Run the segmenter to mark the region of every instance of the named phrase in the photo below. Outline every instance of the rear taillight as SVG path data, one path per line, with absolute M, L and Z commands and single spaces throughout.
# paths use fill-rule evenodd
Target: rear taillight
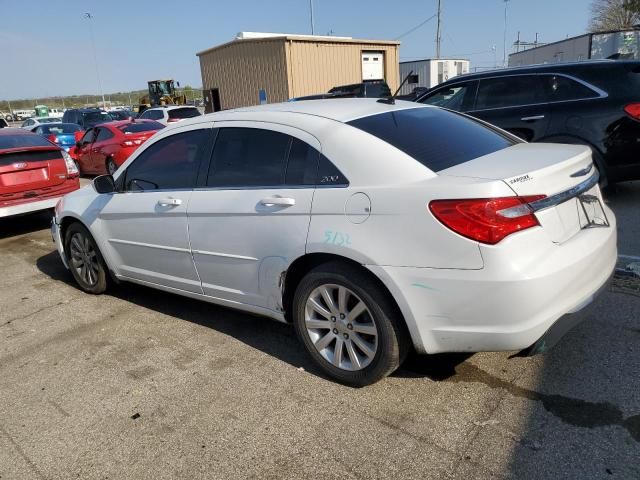
M 640 120 L 640 103 L 632 103 L 625 106 L 624 109 L 627 114 L 633 118 L 637 120 Z
M 126 147 L 132 147 L 141 145 L 145 140 L 146 139 L 134 139 L 132 140 L 126 140 L 121 143 L 121 146 Z
M 473 199 L 441 200 L 434 200 L 429 203 L 429 209 L 438 220 L 453 231 L 463 236 L 482 243 L 491 244 L 496 244 L 510 234 L 539 225 L 532 209 L 528 204 L 546 197 L 544 195 L 532 195 L 534 196 Z
M 52 134 L 51 134 L 47 136 L 47 139 L 51 142 L 55 144 L 59 143 L 59 141 L 56 135 Z
M 169 123 L 173 123 L 178 122 L 183 119 L 177 118 L 170 118 L 166 121 Z
M 79 176 L 79 171 L 75 162 L 69 154 L 63 150 L 61 153 L 63 157 L 67 171 L 67 178 L 74 178 Z

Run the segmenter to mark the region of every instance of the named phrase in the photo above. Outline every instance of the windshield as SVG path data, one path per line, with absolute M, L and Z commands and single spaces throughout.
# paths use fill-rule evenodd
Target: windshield
M 144 121 L 140 122 L 132 123 L 118 127 L 123 133 L 128 134 L 138 133 L 163 129 L 164 125 L 158 122 L 152 121 Z
M 68 124 L 58 124 L 44 125 L 40 127 L 43 134 L 71 134 L 77 131 L 81 131 L 80 125 L 67 123 Z
M 401 150 L 435 172 L 454 166 L 508 147 L 514 144 L 513 140 L 478 122 L 462 115 L 435 107 L 426 107 L 393 111 L 364 117 L 347 123 L 381 139 Z
M 0 135 L 0 149 L 7 149 L 27 147 L 50 147 L 55 148 L 45 137 L 33 134 L 25 135 L 27 134 L 18 134 L 16 135 Z

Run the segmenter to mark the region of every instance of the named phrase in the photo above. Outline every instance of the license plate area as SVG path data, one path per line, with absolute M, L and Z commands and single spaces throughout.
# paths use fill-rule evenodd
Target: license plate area
M 579 195 L 576 199 L 581 229 L 610 227 L 610 224 L 600 198 L 600 196 L 595 192 L 590 191 Z

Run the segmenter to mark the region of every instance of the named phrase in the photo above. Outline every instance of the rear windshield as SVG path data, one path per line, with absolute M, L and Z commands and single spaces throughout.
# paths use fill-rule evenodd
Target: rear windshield
M 168 114 L 170 119 L 175 119 L 177 118 L 182 119 L 195 117 L 200 116 L 200 111 L 196 108 L 180 108 L 174 109 L 169 111 Z
M 90 123 L 94 123 L 94 124 L 106 122 L 113 120 L 111 116 L 105 112 L 90 112 L 88 113 L 83 113 L 83 118 L 85 122 Z
M 349 124 L 383 140 L 409 155 L 431 170 L 437 172 L 513 145 L 515 141 L 467 117 L 435 107 L 429 108 L 414 108 L 373 115 L 348 122 Z
M 144 122 L 132 123 L 118 127 L 123 133 L 128 134 L 138 133 L 163 129 L 164 125 L 158 122 L 152 121 L 146 121 Z
M 0 149 L 7 149 L 27 147 L 53 147 L 52 143 L 50 142 L 44 137 L 40 135 L 16 134 L 18 135 L 0 135 Z
M 78 124 L 53 124 L 51 125 L 45 125 L 41 126 L 42 132 L 44 134 L 71 134 L 82 129 Z

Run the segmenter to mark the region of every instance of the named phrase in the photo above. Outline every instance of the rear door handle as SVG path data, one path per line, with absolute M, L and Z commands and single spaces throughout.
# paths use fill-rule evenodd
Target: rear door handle
M 273 196 L 275 197 L 270 197 L 262 199 L 259 203 L 265 206 L 291 206 L 295 205 L 295 199 L 287 197 Z
M 157 201 L 158 205 L 163 207 L 172 206 L 178 206 L 182 204 L 182 200 L 181 199 L 171 198 L 167 198 L 163 199 Z
M 522 116 L 521 121 L 534 121 L 543 119 L 546 117 L 543 115 L 535 115 L 537 116 L 533 116 L 523 117 Z

